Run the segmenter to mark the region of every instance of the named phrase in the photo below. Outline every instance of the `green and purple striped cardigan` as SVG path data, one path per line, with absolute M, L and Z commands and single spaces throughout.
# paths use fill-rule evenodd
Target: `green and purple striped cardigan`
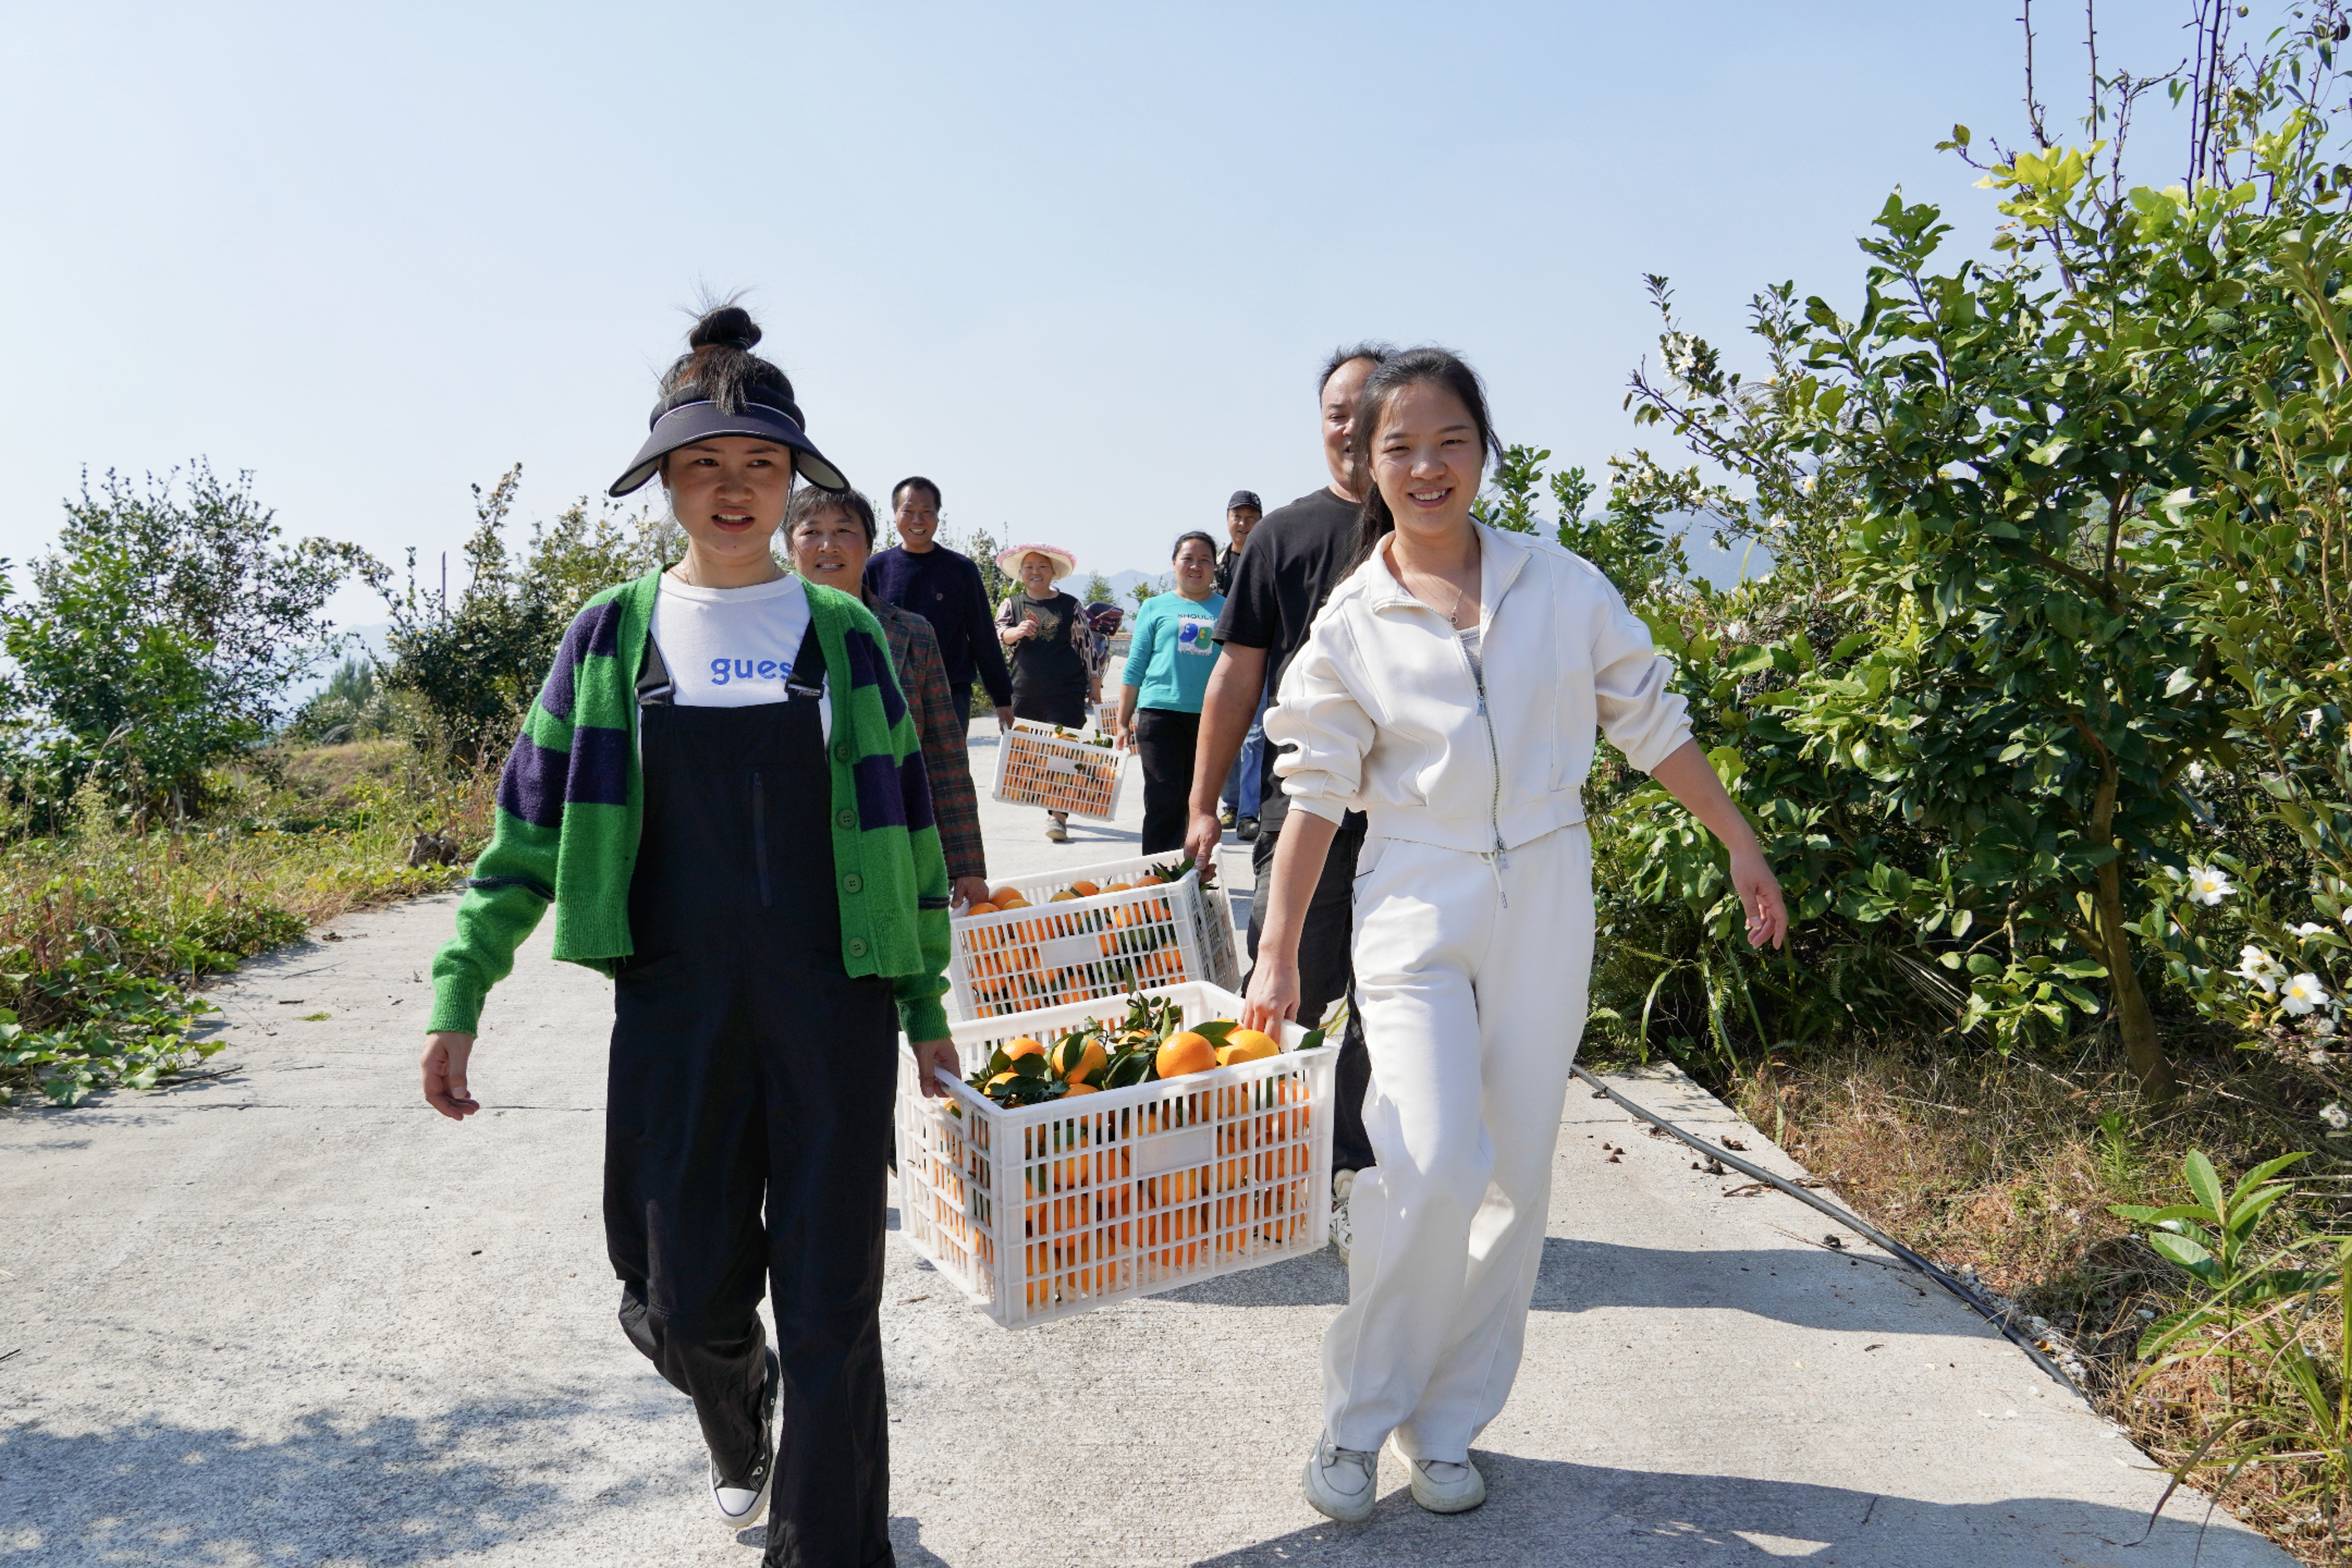
M 633 951 L 626 910 L 643 812 L 635 691 L 660 581 L 657 572 L 597 594 L 572 623 L 501 776 L 493 838 L 477 865 L 457 912 L 457 932 L 434 959 L 435 1004 L 427 1029 L 475 1032 L 488 989 L 511 971 L 514 954 L 551 902 L 555 909 L 554 957 L 612 973 Z M 949 1029 L 940 999 L 950 952 L 949 886 L 919 741 L 873 615 L 847 595 L 811 584 L 806 595 L 829 677 L 834 848 L 846 973 L 892 977 L 903 1026 L 912 1040 L 944 1038 Z

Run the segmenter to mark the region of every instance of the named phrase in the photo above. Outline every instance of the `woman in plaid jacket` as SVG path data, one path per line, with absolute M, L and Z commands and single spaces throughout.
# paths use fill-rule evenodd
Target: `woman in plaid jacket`
M 864 571 L 876 542 L 877 525 L 871 504 L 860 491 L 797 490 L 788 505 L 784 530 L 793 568 L 804 580 L 858 596 L 882 625 L 894 665 L 921 740 L 940 837 L 958 906 L 986 900 L 989 889 L 982 834 L 967 750 L 968 715 L 960 712 L 931 626 L 926 618 L 864 590 Z

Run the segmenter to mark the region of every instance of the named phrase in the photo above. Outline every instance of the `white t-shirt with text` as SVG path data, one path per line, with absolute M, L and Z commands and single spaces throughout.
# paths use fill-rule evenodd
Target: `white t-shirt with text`
M 686 706 L 744 707 L 786 700 L 786 685 L 811 620 L 804 584 L 794 574 L 749 587 L 720 589 L 688 586 L 667 573 L 661 578 L 650 630 L 673 682 L 672 700 Z M 820 668 L 801 684 L 822 687 L 824 674 Z

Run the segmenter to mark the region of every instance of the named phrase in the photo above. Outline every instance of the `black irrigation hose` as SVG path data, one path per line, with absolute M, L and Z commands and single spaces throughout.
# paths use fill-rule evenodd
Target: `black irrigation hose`
M 2088 1398 L 2071 1378 L 2022 1331 L 2012 1324 L 2009 1314 L 1984 1298 L 1974 1287 L 1851 1213 L 1787 1180 L 1685 1131 L 1621 1096 L 1581 1065 L 1570 1067 L 1572 1073 L 1614 1104 L 1713 1159 L 1794 1198 L 1864 1237 L 1946 1289 L 1999 1330 L 2045 1373 L 2079 1397 Z

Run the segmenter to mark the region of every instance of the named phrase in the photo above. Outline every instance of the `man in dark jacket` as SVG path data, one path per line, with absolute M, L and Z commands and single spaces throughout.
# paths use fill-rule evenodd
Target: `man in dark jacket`
M 941 501 L 939 487 L 926 477 L 911 476 L 898 482 L 892 492 L 893 523 L 901 542 L 871 557 L 863 577 L 869 595 L 924 617 L 932 626 L 950 688 L 969 713 L 971 684 L 984 683 L 1003 730 L 1012 725 L 1011 684 L 994 625 L 994 606 L 989 603 L 978 568 L 970 558 L 936 542 Z

